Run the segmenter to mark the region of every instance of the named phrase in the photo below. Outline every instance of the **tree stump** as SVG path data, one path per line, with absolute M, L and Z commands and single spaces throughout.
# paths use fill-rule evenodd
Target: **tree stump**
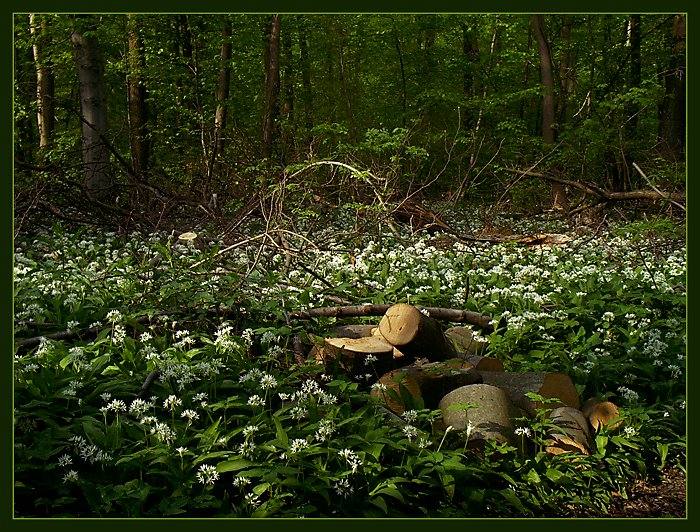
M 356 339 L 373 336 L 372 332 L 378 326 L 370 324 L 366 325 L 362 324 L 356 324 L 352 325 L 344 325 L 335 327 L 330 334 L 335 337 Z
M 551 405 L 553 409 L 559 406 L 568 406 L 574 408 L 579 408 L 580 402 L 575 386 L 568 375 L 561 373 L 551 373 L 529 372 L 518 373 L 485 371 L 480 371 L 484 384 L 489 384 L 504 389 L 513 403 L 531 416 L 535 414 L 535 410 L 544 406 L 543 404 L 530 400 L 525 394 L 529 392 L 533 392 L 546 398 L 559 399 L 558 403 Z
M 424 314 L 415 307 L 407 304 L 398 304 L 389 308 L 381 319 L 378 329 L 382 336 L 391 344 L 410 357 L 417 357 L 424 356 L 431 360 L 443 360 L 451 357 L 454 353 L 453 346 L 443 333 L 439 323 L 435 320 Z

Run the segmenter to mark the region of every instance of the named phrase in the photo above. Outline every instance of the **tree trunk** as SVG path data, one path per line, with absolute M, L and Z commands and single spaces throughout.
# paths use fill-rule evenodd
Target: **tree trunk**
M 207 172 L 207 178 L 204 189 L 204 194 L 206 195 L 210 186 L 214 167 L 218 157 L 223 154 L 224 146 L 224 134 L 226 128 L 228 111 L 227 102 L 229 96 L 231 71 L 231 55 L 232 51 L 231 40 L 231 21 L 227 19 L 224 22 L 222 32 L 222 42 L 220 54 L 221 65 L 219 71 L 217 86 L 215 93 L 215 97 L 217 104 L 215 115 L 213 136 L 211 150 Z
M 395 25 L 393 28 L 393 39 L 399 62 L 401 81 L 401 85 L 402 121 L 402 127 L 405 127 L 407 114 L 407 88 L 406 77 L 403 53 L 399 36 Z
M 568 108 L 569 98 L 574 89 L 574 63 L 571 42 L 571 33 L 573 24 L 571 15 L 563 15 L 563 22 L 560 34 L 562 39 L 562 51 L 559 70 L 561 94 L 558 118 L 559 125 L 565 124 L 568 118 Z
M 269 159 L 272 155 L 274 142 L 277 135 L 277 129 L 276 122 L 279 112 L 280 74 L 279 69 L 280 17 L 277 13 L 271 16 L 267 29 L 267 40 L 265 58 L 265 92 L 262 133 L 262 158 Z
M 107 130 L 107 110 L 104 86 L 104 67 L 95 35 L 85 36 L 76 29 L 71 36 L 74 59 L 78 71 L 81 112 L 84 177 L 84 184 L 88 194 L 98 199 L 105 198 L 111 186 L 111 180 L 108 173 L 109 157 L 109 151 L 101 137 L 105 135 Z M 91 32 L 96 31 L 93 25 Z
M 43 149 L 50 145 L 55 123 L 54 98 L 54 76 L 51 63 L 45 55 L 46 35 L 48 27 L 45 16 L 30 14 L 30 31 L 33 38 L 33 44 L 32 48 L 36 71 L 37 81 L 36 93 L 37 97 L 37 120 L 39 136 L 39 148 Z
M 665 93 L 660 131 L 662 139 L 666 145 L 668 157 L 683 160 L 685 141 L 685 46 L 685 15 L 676 15 L 673 20 L 672 33 L 672 53 L 668 70 L 665 74 Z
M 296 150 L 295 145 L 296 133 L 294 115 L 294 85 L 295 81 L 293 59 L 291 27 L 281 33 L 282 46 L 284 65 L 282 77 L 283 91 L 283 101 L 281 115 L 284 121 L 282 133 L 282 148 L 283 164 L 287 164 L 293 157 Z
M 148 133 L 147 127 L 148 113 L 146 98 L 146 90 L 143 77 L 145 72 L 145 68 L 143 44 L 140 35 L 138 16 L 130 14 L 127 17 L 128 49 L 128 76 L 127 80 L 128 96 L 129 127 L 132 165 L 135 174 L 144 178 L 148 168 L 149 156 Z
M 300 54 L 301 69 L 303 90 L 303 95 L 305 122 L 305 125 L 308 131 L 313 127 L 313 112 L 312 103 L 313 101 L 311 83 L 311 74 L 308 49 L 308 44 L 307 29 L 302 22 L 299 32 Z
M 476 92 L 474 73 L 478 68 L 479 57 L 480 53 L 477 39 L 470 27 L 465 21 L 460 24 L 462 32 L 462 59 L 464 63 L 462 73 L 462 88 L 465 101 L 475 96 Z M 474 123 L 474 116 L 469 116 L 467 122 L 467 127 L 472 127 Z
M 630 65 L 629 88 L 639 88 L 641 85 L 641 56 L 640 52 L 641 46 L 640 15 L 632 15 L 629 20 L 628 24 L 630 53 Z M 628 117 L 629 115 L 628 128 L 631 136 L 635 136 L 635 130 L 638 120 L 639 107 L 635 102 L 628 107 Z
M 544 15 L 532 15 L 533 31 L 538 42 L 540 61 L 540 73 L 544 91 L 542 102 L 542 137 L 546 147 L 552 145 L 556 139 L 555 121 L 554 82 L 550 47 L 546 37 L 544 25 Z M 566 211 L 568 207 L 565 189 L 562 184 L 552 183 L 552 190 L 553 208 L 557 210 Z

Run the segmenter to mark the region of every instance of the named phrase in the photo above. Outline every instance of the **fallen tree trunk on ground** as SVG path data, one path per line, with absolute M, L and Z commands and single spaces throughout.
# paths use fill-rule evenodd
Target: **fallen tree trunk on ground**
M 685 194 L 681 193 L 672 193 L 661 191 L 657 189 L 653 190 L 644 189 L 631 191 L 619 192 L 605 190 L 593 185 L 528 170 L 507 168 L 506 171 L 522 175 L 539 178 L 569 186 L 590 195 L 596 196 L 606 201 L 645 200 L 665 200 L 675 202 L 685 201 Z
M 297 319 L 306 320 L 321 317 L 330 317 L 343 318 L 369 316 L 383 316 L 392 305 L 384 304 L 371 305 L 363 305 L 328 307 L 321 307 L 300 311 L 293 312 L 289 314 L 289 319 Z M 425 309 L 429 313 L 431 318 L 452 322 L 465 323 L 469 323 L 480 327 L 486 331 L 492 332 L 491 317 L 476 312 L 464 310 L 435 307 L 417 307 Z

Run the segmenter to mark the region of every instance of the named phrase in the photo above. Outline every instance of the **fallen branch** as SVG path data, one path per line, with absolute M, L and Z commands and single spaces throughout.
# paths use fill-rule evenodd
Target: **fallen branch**
M 339 318 L 369 316 L 383 316 L 392 305 L 386 304 L 373 304 L 369 305 L 363 305 L 328 307 L 321 307 L 300 311 L 290 313 L 289 317 L 293 319 L 307 320 L 319 317 L 335 317 Z M 493 332 L 492 320 L 490 316 L 471 311 L 436 307 L 418 307 L 426 310 L 432 318 L 451 322 L 468 323 L 475 325 L 489 332 Z
M 655 200 L 664 199 L 674 202 L 681 201 L 685 201 L 685 194 L 664 192 L 655 188 L 652 190 L 638 190 L 623 192 L 608 191 L 593 185 L 565 179 L 554 176 L 527 170 L 513 169 L 505 168 L 508 172 L 535 177 L 562 184 L 579 190 L 587 194 L 599 197 L 607 201 L 620 201 L 646 199 L 647 200 Z

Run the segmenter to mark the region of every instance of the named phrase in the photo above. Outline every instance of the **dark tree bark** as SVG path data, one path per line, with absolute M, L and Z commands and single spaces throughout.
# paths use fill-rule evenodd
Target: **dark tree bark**
M 407 86 L 403 52 L 398 32 L 395 25 L 393 27 L 393 35 L 394 44 L 399 62 L 401 81 L 401 92 L 402 114 L 402 127 L 405 127 L 407 114 Z
M 229 97 L 231 73 L 231 56 L 232 52 L 231 37 L 232 26 L 230 21 L 227 17 L 223 24 L 222 33 L 222 43 L 220 53 L 220 66 L 215 96 L 217 104 L 215 115 L 213 135 L 210 157 L 207 174 L 207 181 L 204 193 L 206 194 L 209 187 L 213 172 L 213 169 L 219 156 L 223 155 L 225 143 L 225 131 L 227 123 L 228 111 L 228 107 L 227 102 Z
M 571 42 L 571 33 L 573 24 L 572 15 L 563 15 L 563 20 L 560 34 L 562 41 L 562 51 L 560 61 L 559 75 L 560 79 L 561 96 L 559 100 L 559 106 L 558 121 L 560 125 L 565 124 L 568 118 L 568 109 L 569 97 L 573 93 L 575 85 L 574 61 Z
M 550 47 L 546 37 L 544 25 L 544 15 L 532 15 L 533 32 L 538 42 L 540 61 L 540 73 L 544 91 L 542 102 L 542 135 L 545 146 L 553 145 L 556 139 L 555 120 L 554 83 L 552 61 Z M 558 183 L 552 183 L 553 206 L 554 210 L 567 210 L 567 200 L 564 186 Z
M 268 159 L 272 156 L 274 143 L 277 135 L 277 126 L 276 122 L 279 114 L 280 72 L 279 68 L 280 46 L 280 18 L 279 14 L 273 14 L 267 26 L 267 37 L 265 59 L 265 77 L 263 123 L 262 128 L 262 157 Z
M 308 30 L 302 21 L 299 31 L 300 57 L 302 79 L 305 125 L 308 131 L 313 127 L 313 108 L 312 106 L 313 98 L 311 82 L 311 72 L 308 48 Z
M 282 49 L 284 65 L 282 74 L 283 96 L 281 115 L 284 121 L 284 127 L 282 133 L 282 148 L 283 164 L 287 164 L 292 158 L 296 150 L 295 143 L 296 137 L 296 133 L 294 113 L 294 90 L 295 78 L 291 28 L 281 32 Z
M 84 183 L 87 193 L 97 199 L 103 199 L 107 195 L 112 183 L 109 174 L 109 150 L 101 138 L 107 133 L 107 107 L 104 86 L 104 66 L 95 34 L 95 24 L 90 24 L 90 33 L 88 37 L 76 29 L 71 36 L 74 59 L 78 72 L 79 82 L 82 134 L 84 177 Z
M 139 16 L 129 14 L 127 18 L 128 52 L 128 78 L 127 76 L 129 127 L 132 166 L 135 174 L 145 180 L 148 168 L 150 151 L 149 147 L 147 123 L 148 119 L 147 94 L 144 80 L 145 66 L 143 45 L 140 34 Z
M 473 98 L 477 94 L 476 81 L 473 73 L 477 70 L 480 57 L 480 52 L 477 38 L 470 26 L 465 22 L 461 22 L 460 25 L 462 33 L 462 53 L 463 57 L 462 84 L 462 88 L 465 99 Z M 473 115 L 467 118 L 467 127 L 472 127 L 474 122 Z
M 30 31 L 33 38 L 33 55 L 36 71 L 37 122 L 39 135 L 39 148 L 43 149 L 50 145 L 53 134 L 55 121 L 54 100 L 54 76 L 51 62 L 46 55 L 45 49 L 47 40 L 47 22 L 45 16 L 30 14 Z
M 685 53 L 686 41 L 685 15 L 676 15 L 673 20 L 672 31 L 672 53 L 668 69 L 664 75 L 665 87 L 665 94 L 662 109 L 660 125 L 660 136 L 666 147 L 665 151 L 668 157 L 683 160 L 685 144 L 685 101 L 686 97 L 685 80 L 685 66 L 686 60 Z
M 640 15 L 632 15 L 628 22 L 628 34 L 630 50 L 630 61 L 629 88 L 639 88 L 641 85 L 641 48 Z M 628 128 L 631 136 L 635 136 L 635 131 L 638 121 L 639 106 L 633 102 L 628 109 L 628 117 L 629 115 Z

